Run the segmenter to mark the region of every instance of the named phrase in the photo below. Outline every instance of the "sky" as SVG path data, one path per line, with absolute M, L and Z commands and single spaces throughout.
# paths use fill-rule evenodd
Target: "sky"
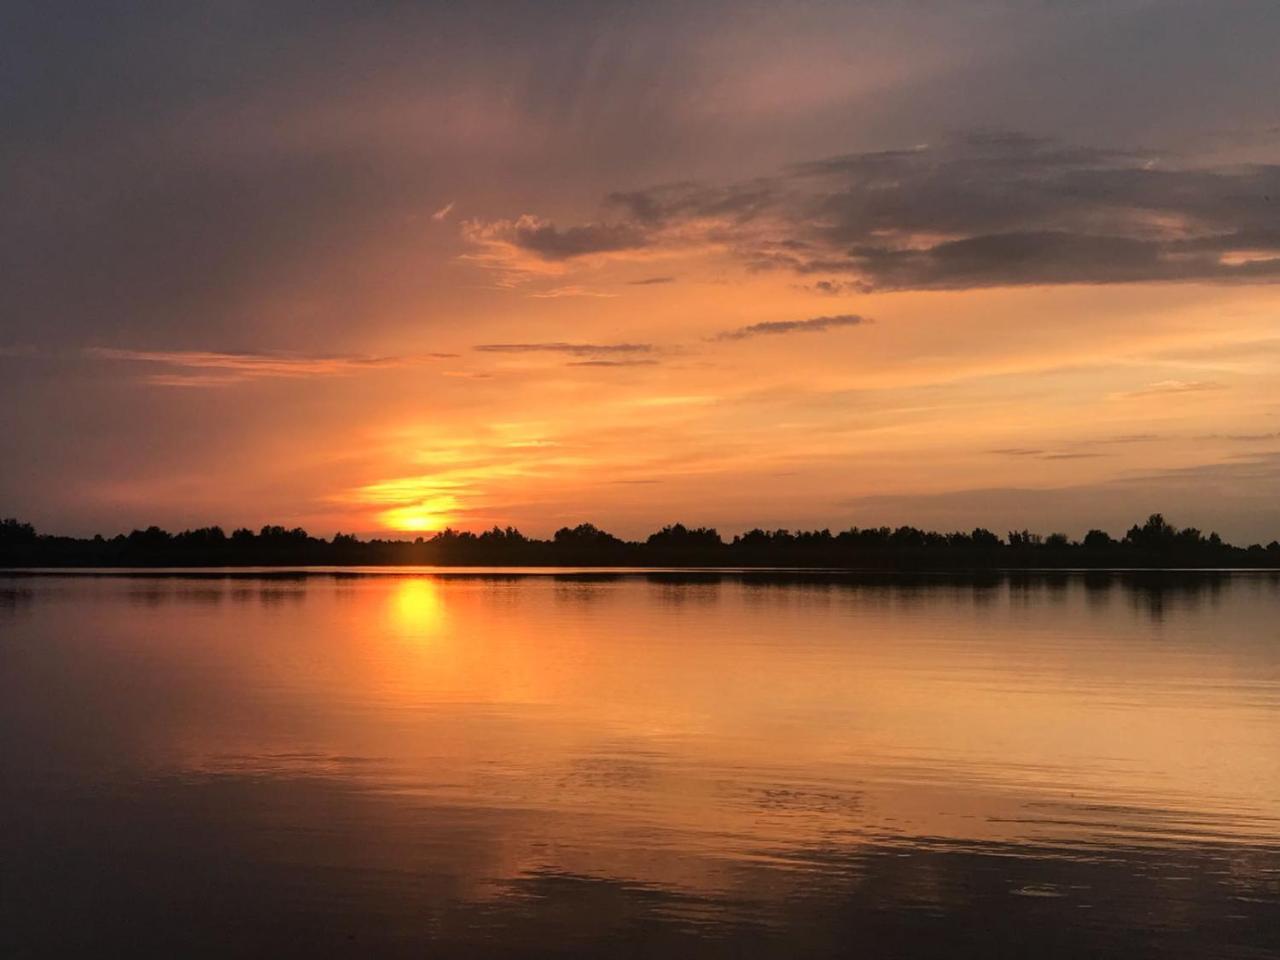
M 677 521 L 721 529 L 898 526 L 1120 532 L 1152 512 L 1246 543 L 1280 537 L 1280 10 L 1274 0 L 1027 0 L 806 3 L 309 3 L 5 3 L 0 27 L 0 511 L 62 534 L 273 523 L 381 535 L 513 525 L 534 536 L 586 521 L 628 537 Z

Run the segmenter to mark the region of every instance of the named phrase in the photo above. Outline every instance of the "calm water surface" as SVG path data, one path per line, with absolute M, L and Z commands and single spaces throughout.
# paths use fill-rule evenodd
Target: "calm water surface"
M 906 581 L 747 575 L 463 575 L 426 573 L 355 576 L 0 576 L 0 956 L 453 956 L 1280 957 L 1280 579 L 1271 574 Z

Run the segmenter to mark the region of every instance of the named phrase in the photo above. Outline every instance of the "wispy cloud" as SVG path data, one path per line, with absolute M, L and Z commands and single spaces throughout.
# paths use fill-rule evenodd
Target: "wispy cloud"
M 452 200 L 432 214 L 433 221 L 441 222 L 447 219 L 455 208 L 456 202 Z
M 1089 444 L 1122 444 L 1145 443 L 1157 441 L 1163 439 L 1160 435 L 1152 433 L 1143 433 L 1139 434 L 1128 434 L 1111 437 L 1094 439 L 1085 442 Z
M 1137 390 L 1113 394 L 1112 398 L 1136 398 L 1163 395 L 1192 393 L 1227 389 L 1223 384 L 1213 381 L 1192 381 L 1171 379 L 1153 383 Z
M 616 298 L 618 294 L 595 290 L 577 284 L 567 285 L 530 293 L 530 297 L 542 299 L 553 299 L 573 297 Z
M 795 333 L 815 333 L 841 327 L 856 326 L 872 322 L 867 318 L 853 314 L 822 316 L 796 321 L 772 321 L 758 323 L 722 332 L 710 338 L 719 341 L 727 341 L 740 340 L 763 335 L 777 335 Z
M 1018 457 L 1052 461 L 1099 458 L 1105 456 L 1105 454 L 1095 452 L 1079 451 L 1054 451 L 1036 448 L 998 448 L 987 452 L 996 455 Z
M 556 353 L 584 357 L 597 357 L 621 354 L 641 354 L 654 352 L 655 348 L 652 344 L 642 343 L 625 343 L 603 344 L 558 342 L 504 343 L 481 344 L 473 347 L 475 351 L 494 353 Z
M 1280 440 L 1280 431 L 1267 432 L 1240 434 L 1222 434 L 1218 433 L 1205 435 L 1197 438 L 1199 440 L 1220 440 L 1234 442 L 1260 442 Z
M 253 380 L 271 378 L 299 378 L 344 376 L 372 370 L 411 366 L 437 359 L 456 357 L 453 353 L 433 353 L 391 356 L 337 355 L 310 355 L 270 352 L 154 351 L 98 347 L 91 347 L 85 351 L 88 355 L 109 361 L 155 365 L 167 368 L 164 372 L 145 375 L 143 381 L 158 386 L 205 387 L 222 386 Z
M 587 360 L 570 361 L 566 366 L 583 367 L 632 367 L 657 365 L 658 361 L 654 359 L 622 359 L 618 360 L 604 359 L 591 359 Z
M 634 280 L 628 281 L 628 285 L 637 286 L 641 286 L 667 284 L 675 282 L 676 278 L 672 276 L 655 276 Z

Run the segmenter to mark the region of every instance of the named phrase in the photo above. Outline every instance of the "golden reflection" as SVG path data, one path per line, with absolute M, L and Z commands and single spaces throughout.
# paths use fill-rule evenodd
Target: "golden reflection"
M 408 635 L 423 636 L 437 632 L 444 622 L 443 604 L 436 584 L 432 579 L 412 578 L 401 581 L 391 596 L 391 619 L 399 630 Z
M 658 863 L 615 839 L 629 831 L 675 836 L 717 852 L 727 836 L 730 854 L 815 848 L 830 838 L 902 832 L 969 843 L 1170 837 L 1206 812 L 1242 843 L 1275 836 L 1280 769 L 1275 763 L 1276 662 L 1266 632 L 1275 614 L 1274 588 L 1241 584 L 1214 596 L 1164 589 L 1162 621 L 1124 600 L 1143 596 L 1109 587 L 1109 605 L 1077 580 L 1057 591 L 1008 585 L 982 590 L 677 584 L 629 578 L 596 583 L 442 575 L 361 577 L 331 595 L 314 586 L 288 614 L 296 628 L 282 631 L 280 612 L 244 602 L 200 623 L 198 629 L 274 638 L 275 642 L 209 642 L 181 651 L 183 676 L 193 655 L 228 658 L 216 671 L 234 690 L 258 690 L 316 726 L 302 736 L 289 724 L 246 724 L 238 714 L 201 716 L 181 731 L 180 753 L 203 771 L 240 756 L 290 773 L 298 755 L 379 760 L 349 772 L 390 792 L 435 801 L 526 811 L 539 838 L 556 829 L 543 818 L 574 810 L 573 836 L 595 829 L 591 843 L 557 854 L 567 870 L 705 889 L 728 881 L 714 864 Z M 545 853 L 522 848 L 518 836 L 482 874 L 516 876 Z M 146 612 L 164 638 L 192 620 L 177 600 Z M 138 610 L 122 604 L 116 614 L 119 642 L 131 642 Z M 1229 654 L 1205 640 L 1220 621 L 1234 624 Z

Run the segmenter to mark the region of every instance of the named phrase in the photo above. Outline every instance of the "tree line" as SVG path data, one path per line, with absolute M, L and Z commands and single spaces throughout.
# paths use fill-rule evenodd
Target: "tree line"
M 126 566 L 447 565 L 508 566 L 731 566 L 906 570 L 1028 568 L 1115 568 L 1280 567 L 1280 541 L 1241 547 L 1226 543 L 1215 533 L 1173 526 L 1158 513 L 1116 538 L 1096 528 L 1078 541 L 1058 532 L 1044 537 L 1026 530 L 1009 532 L 1003 538 L 986 529 L 943 533 L 907 526 L 801 531 L 755 529 L 726 541 L 715 529 L 672 524 L 638 541 L 623 540 L 589 523 L 559 529 L 548 541 L 527 537 L 511 526 L 477 533 L 447 529 L 431 536 L 409 540 L 365 539 L 340 532 L 328 540 L 311 536 L 301 528 L 265 526 L 256 532 L 243 527 L 227 534 L 217 525 L 171 533 L 155 526 L 112 537 L 73 538 L 38 533 L 32 525 L 13 519 L 0 520 L 0 567 Z

